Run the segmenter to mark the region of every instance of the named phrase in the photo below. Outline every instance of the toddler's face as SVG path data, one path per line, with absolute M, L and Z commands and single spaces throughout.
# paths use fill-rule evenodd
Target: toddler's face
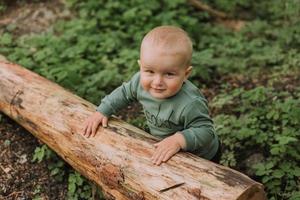
M 175 95 L 181 88 L 183 83 L 188 77 L 191 71 L 192 67 L 189 66 L 187 67 L 184 60 L 182 55 L 174 54 L 169 54 L 164 51 L 156 49 L 148 49 L 144 50 L 139 62 L 141 75 L 140 82 L 144 90 L 150 93 L 154 97 L 160 99 L 164 99 Z

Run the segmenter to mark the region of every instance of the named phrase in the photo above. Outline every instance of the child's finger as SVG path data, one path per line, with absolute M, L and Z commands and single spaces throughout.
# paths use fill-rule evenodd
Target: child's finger
M 155 150 L 151 158 L 151 159 L 153 163 L 154 165 L 158 157 L 161 153 L 162 149 L 159 145 L 159 143 L 155 143 L 154 145 L 156 149 Z
M 85 136 L 88 130 L 88 122 L 87 120 L 84 124 L 83 136 L 84 135 Z
M 158 157 L 155 163 L 156 165 L 160 165 L 165 157 L 167 156 L 165 155 L 169 152 L 167 150 L 163 150 L 165 151 L 161 152 L 160 156 Z
M 158 147 L 155 151 L 151 159 L 153 164 L 157 164 L 156 163 L 163 151 L 163 149 Z
M 81 131 L 81 134 L 84 135 L 85 135 L 87 128 L 87 124 L 85 122 Z
M 84 136 L 89 137 L 89 136 L 91 132 L 92 125 L 90 121 L 87 128 L 87 129 Z
M 106 117 L 105 116 L 102 120 L 102 125 L 103 127 L 107 127 L 108 125 L 108 118 Z
M 163 159 L 161 160 L 164 162 L 168 161 L 174 154 L 172 151 L 167 151 Z
M 153 162 L 156 158 L 159 151 L 159 148 L 156 148 L 151 158 L 151 159 Z
M 93 122 L 92 131 L 91 136 L 94 137 L 96 135 L 97 129 L 99 125 L 99 123 L 97 122 Z
M 85 120 L 82 126 L 81 133 L 84 135 L 86 131 L 88 123 L 88 120 Z

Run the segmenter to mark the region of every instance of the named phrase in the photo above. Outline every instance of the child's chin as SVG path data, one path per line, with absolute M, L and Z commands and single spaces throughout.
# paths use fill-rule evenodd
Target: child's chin
M 165 99 L 169 97 L 168 95 L 160 93 L 150 93 L 152 97 L 159 99 Z

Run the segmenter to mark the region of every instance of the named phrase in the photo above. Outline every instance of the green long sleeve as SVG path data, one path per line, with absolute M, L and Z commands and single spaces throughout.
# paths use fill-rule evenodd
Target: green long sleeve
M 125 107 L 131 103 L 137 100 L 136 98 L 137 94 L 137 88 L 139 84 L 139 75 L 138 73 L 134 75 L 130 81 L 124 83 L 108 95 L 103 98 L 100 105 L 98 106 L 96 110 L 101 113 L 108 117 L 115 113 L 119 110 Z
M 181 131 L 186 141 L 186 151 L 193 152 L 198 155 L 205 158 L 210 159 L 214 156 L 217 150 L 218 145 L 218 141 L 217 136 L 214 129 L 213 123 L 210 117 L 208 112 L 208 108 L 204 99 L 198 98 L 185 107 L 181 116 L 184 124 L 184 129 L 185 130 Z

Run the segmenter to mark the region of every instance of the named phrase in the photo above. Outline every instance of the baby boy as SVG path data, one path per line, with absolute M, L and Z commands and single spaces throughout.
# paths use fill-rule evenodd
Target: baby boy
M 143 108 L 151 134 L 162 139 L 161 141 L 155 144 L 155 151 L 151 159 L 154 165 L 159 165 L 166 161 L 181 150 L 190 152 L 203 158 L 215 161 L 220 153 L 220 146 L 219 141 L 214 129 L 213 122 L 210 117 L 206 100 L 197 87 L 187 80 L 192 71 L 191 60 L 193 50 L 191 41 L 186 32 L 178 27 L 170 26 L 159 26 L 148 32 L 142 41 L 140 49 L 140 60 L 137 61 L 141 69 L 128 82 L 124 83 L 101 101 L 101 104 L 97 107 L 96 112 L 89 117 L 84 124 L 83 135 L 89 137 L 95 135 L 99 125 L 106 127 L 108 123 L 108 118 L 114 113 L 133 102 L 139 102 Z

